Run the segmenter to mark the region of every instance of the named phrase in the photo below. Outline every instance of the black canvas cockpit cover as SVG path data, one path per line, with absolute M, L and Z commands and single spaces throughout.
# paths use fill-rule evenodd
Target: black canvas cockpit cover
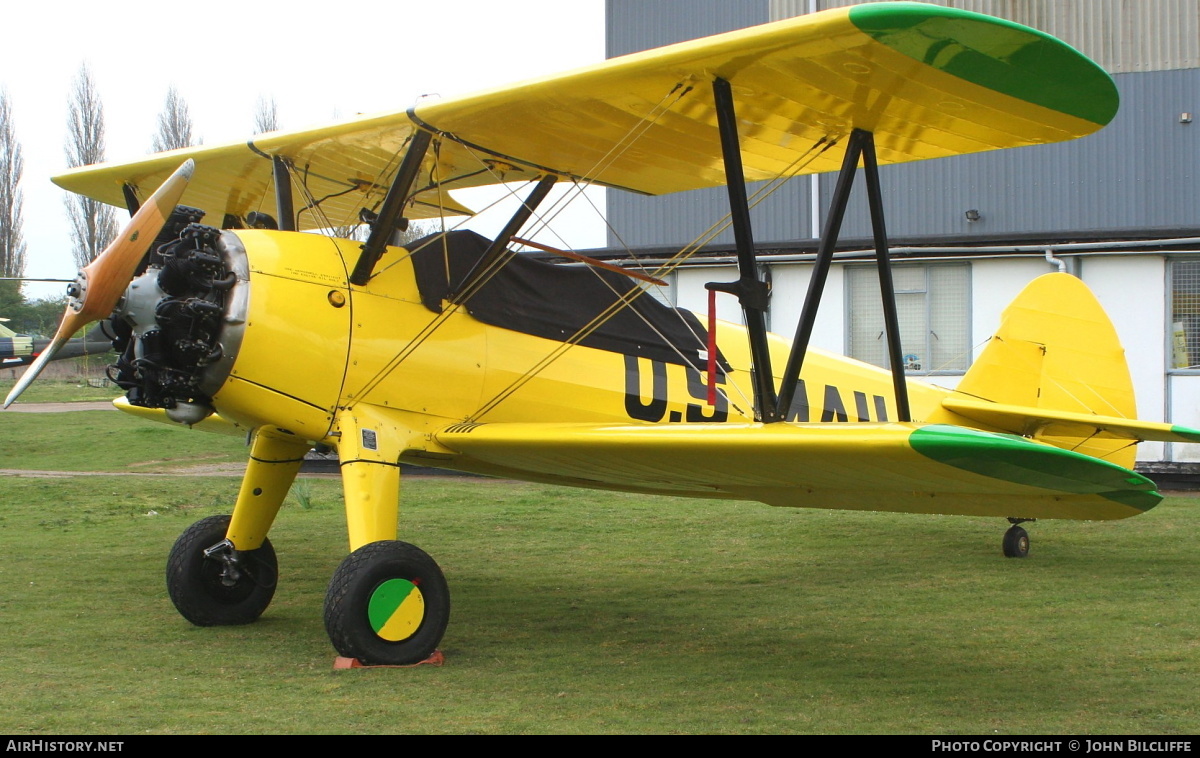
M 484 323 L 556 341 L 568 341 L 637 286 L 627 277 L 597 268 L 551 265 L 516 253 L 465 302 L 469 314 Z M 629 305 L 621 307 L 577 343 L 588 347 L 706 369 L 707 331 L 692 312 L 670 308 L 647 294 L 635 297 Z M 408 244 L 423 305 L 440 314 L 443 302 L 464 285 L 463 281 L 491 244 L 488 239 L 472 231 L 459 230 L 430 236 Z M 722 369 L 729 369 L 722 359 Z

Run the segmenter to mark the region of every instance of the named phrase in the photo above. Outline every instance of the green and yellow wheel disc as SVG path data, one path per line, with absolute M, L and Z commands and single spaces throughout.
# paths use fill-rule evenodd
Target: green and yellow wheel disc
M 420 589 L 411 581 L 397 578 L 388 580 L 380 584 L 373 592 L 368 604 L 368 616 L 371 627 L 380 638 L 392 642 L 398 642 L 407 639 L 417 632 L 425 615 L 425 602 Z

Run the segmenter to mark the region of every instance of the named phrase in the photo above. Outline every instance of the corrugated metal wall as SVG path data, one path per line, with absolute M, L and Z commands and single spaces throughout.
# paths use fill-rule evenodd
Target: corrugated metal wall
M 770 0 L 607 0 L 606 5 L 606 54 L 612 57 L 767 22 L 770 18 Z M 686 192 L 660 197 L 647 197 L 610 190 L 607 194 L 607 218 L 620 237 L 609 231 L 609 245 L 637 247 L 664 244 L 684 244 L 700 236 L 709 225 L 726 214 L 728 203 L 723 191 Z M 727 231 L 713 241 L 732 243 L 732 233 Z M 762 222 L 766 218 L 759 212 L 755 221 Z
M 1200 110 L 1200 69 L 1116 75 L 1123 107 L 1112 124 L 1092 136 L 1067 143 L 993 152 L 880 168 L 890 232 L 895 238 L 945 234 L 963 238 L 983 235 L 1035 233 L 1051 236 L 1096 230 L 1156 233 L 1200 226 L 1200 194 L 1196 190 L 1200 160 L 1200 124 L 1180 124 L 1180 112 Z M 849 236 L 870 236 L 864 198 L 855 193 L 843 232 Z M 832 193 L 832 177 L 822 177 L 823 208 Z M 966 210 L 977 209 L 982 219 L 968 223 Z
M 742 28 L 771 20 L 771 0 L 606 0 L 606 54 L 608 58 Z
M 1072 142 L 881 168 L 890 233 L 896 238 L 950 235 L 964 240 L 983 235 L 1045 234 L 1054 237 L 1082 232 L 1116 232 L 1134 235 L 1200 227 L 1200 195 L 1194 187 L 1200 160 L 1200 123 L 1180 123 L 1182 112 L 1200 113 L 1200 0 L 944 0 L 940 4 L 988 13 L 1040 28 L 1068 40 L 1116 73 L 1123 106 L 1114 123 L 1094 136 Z M 814 0 L 656 0 L 608 0 L 608 41 L 610 56 L 806 12 Z M 727 210 L 723 191 L 698 191 L 651 199 L 610 190 L 607 217 L 622 238 L 610 233 L 610 246 L 680 245 L 694 239 Z M 808 177 L 790 183 L 754 211 L 755 239 L 761 244 L 812 238 Z M 864 198 L 856 192 L 842 232 L 845 237 L 869 237 Z M 834 177 L 821 176 L 821 207 L 826 208 Z M 853 4 L 844 0 L 819 0 L 819 8 Z M 969 223 L 964 214 L 969 208 L 980 211 L 981 220 Z M 732 242 L 728 231 L 716 241 Z

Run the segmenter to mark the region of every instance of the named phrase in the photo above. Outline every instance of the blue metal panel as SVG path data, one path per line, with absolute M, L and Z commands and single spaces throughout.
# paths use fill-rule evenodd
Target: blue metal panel
M 607 219 L 620 238 L 609 231 L 609 247 L 636 247 L 665 245 L 682 246 L 691 242 L 733 244 L 732 231 L 727 228 L 714 237 L 705 233 L 714 226 L 724 223 L 728 215 L 729 201 L 724 188 L 691 191 L 658 197 L 646 197 L 613 190 L 607 192 Z M 751 209 L 755 240 L 758 247 L 775 242 L 809 238 L 809 178 L 804 177 L 790 181 Z M 751 183 L 748 187 L 750 193 L 756 192 L 763 183 Z
M 1121 110 L 1112 124 L 1094 135 L 1067 143 L 1031 147 L 880 168 L 889 229 L 893 237 L 952 235 L 966 241 L 981 235 L 1044 234 L 1051 237 L 1065 233 L 1126 233 L 1133 235 L 1200 227 L 1200 195 L 1195 190 L 1196 173 L 1200 165 L 1200 124 L 1180 123 L 1180 113 L 1200 110 L 1200 69 L 1115 75 L 1122 101 Z M 871 233 L 864 195 L 856 190 L 842 234 L 863 238 Z M 832 177 L 822 177 L 822 203 L 832 193 Z M 965 211 L 977 209 L 981 220 L 968 222 Z
M 607 55 L 611 57 L 763 23 L 770 20 L 770 1 L 764 0 L 608 0 L 606 4 L 606 35 Z M 732 232 L 727 230 L 710 240 L 704 232 L 727 215 L 728 200 L 724 189 L 703 190 L 653 198 L 612 191 L 607 193 L 607 218 L 617 233 L 609 232 L 608 246 L 682 245 L 698 239 L 732 245 Z M 809 182 L 802 178 L 777 191 L 752 211 L 756 241 L 788 240 L 809 234 Z M 754 192 L 759 185 L 751 185 L 750 192 Z
M 606 54 L 609 58 L 764 23 L 770 20 L 769 0 L 606 0 Z
M 964 244 L 982 236 L 1044 234 L 1048 239 L 1069 235 L 1123 234 L 1137 236 L 1200 228 L 1200 195 L 1194 186 L 1200 162 L 1200 123 L 1180 123 L 1181 113 L 1200 113 L 1200 68 L 1118 74 L 1114 77 L 1121 93 L 1122 107 L 1113 123 L 1093 136 L 1063 144 L 1032 147 L 880 168 L 887 220 L 892 238 L 949 237 Z M 607 0 L 608 54 L 620 54 L 763 22 L 770 16 L 769 0 L 654 0 Z M 728 211 L 724 190 L 703 190 L 654 199 L 608 191 L 609 247 L 680 246 L 699 238 Z M 803 177 L 784 186 L 752 212 L 758 245 L 811 240 L 810 181 Z M 871 236 L 865 196 L 860 183 L 852 196 L 842 234 L 844 238 Z M 822 216 L 828 204 L 835 176 L 820 177 Z M 711 241 L 732 245 L 732 234 L 727 231 Z M 967 221 L 967 210 L 978 210 L 979 221 Z

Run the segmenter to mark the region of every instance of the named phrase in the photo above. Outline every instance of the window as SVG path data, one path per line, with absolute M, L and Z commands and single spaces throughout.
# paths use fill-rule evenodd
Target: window
M 970 361 L 969 265 L 964 263 L 897 265 L 892 268 L 905 373 L 916 374 L 961 373 L 967 369 Z M 848 266 L 846 270 L 848 341 L 848 353 L 851 357 L 882 367 L 888 367 L 887 346 L 881 297 L 876 266 Z
M 668 284 L 665 287 L 640 280 L 633 280 L 637 285 L 644 290 L 656 300 L 665 305 L 675 307 L 677 298 L 676 273 L 673 271 L 657 277 Z M 634 270 L 647 275 L 654 275 L 654 267 L 646 268 L 639 267 Z
M 1200 260 L 1171 260 L 1169 266 L 1171 295 L 1170 300 L 1171 317 L 1169 325 L 1171 341 L 1168 354 L 1169 365 L 1173 369 L 1200 369 Z

